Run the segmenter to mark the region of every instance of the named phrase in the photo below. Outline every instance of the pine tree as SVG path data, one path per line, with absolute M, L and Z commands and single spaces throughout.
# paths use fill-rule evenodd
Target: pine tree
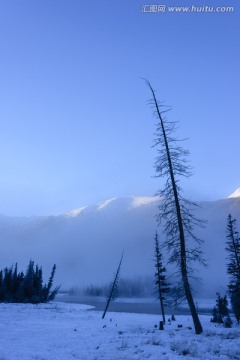
M 60 287 L 61 286 L 56 287 L 52 292 L 50 292 L 53 284 L 53 281 L 56 270 L 56 266 L 55 263 L 52 269 L 51 274 L 48 281 L 48 284 L 43 287 L 42 292 L 42 302 L 45 302 L 52 301 L 55 297 Z
M 12 277 L 12 297 L 13 299 L 11 300 L 15 302 L 16 300 L 17 295 L 20 284 L 19 280 L 18 271 L 18 267 L 16 262 L 14 270 Z
M 228 324 L 230 323 L 231 325 L 231 320 L 229 316 L 228 302 L 227 297 L 226 295 L 222 297 L 220 294 L 221 293 L 217 293 L 216 305 L 214 307 L 212 313 L 213 317 L 211 319 L 212 322 L 221 324 L 225 323 Z M 229 327 L 228 325 L 225 327 Z
M 31 300 L 33 303 L 37 303 L 41 302 L 41 298 L 42 282 L 43 282 L 42 275 L 42 271 L 40 267 L 40 270 L 37 264 L 33 273 L 33 285 L 32 283 L 33 290 L 33 294 Z
M 26 302 L 33 302 L 34 291 L 33 287 L 34 273 L 34 261 L 30 260 L 30 261 L 25 274 L 23 286 L 23 290 L 25 301 Z
M 169 291 L 169 285 L 166 281 L 166 275 L 165 277 L 166 269 L 163 265 L 162 260 L 162 254 L 160 250 L 159 239 L 158 234 L 156 231 L 155 240 L 155 268 L 156 270 L 155 275 L 155 279 L 156 293 L 157 293 L 160 304 L 162 314 L 163 324 L 167 323 L 166 322 L 165 320 L 164 301 L 166 300 L 165 296 Z
M 12 267 L 10 268 L 5 268 L 4 271 L 4 284 L 5 298 L 7 302 L 11 302 L 12 300 L 12 279 L 13 269 Z
M 236 286 L 236 288 L 232 290 L 230 294 L 231 304 L 233 311 L 235 317 L 239 325 L 240 321 L 240 290 L 239 286 Z
M 228 285 L 231 302 L 232 308 L 235 316 L 239 324 L 240 321 L 240 239 L 239 234 L 236 228 L 236 219 L 233 219 L 230 213 L 227 220 L 227 234 L 226 249 L 228 253 L 228 259 L 229 261 L 227 267 L 227 272 L 229 275 L 230 280 Z
M 47 301 L 46 299 L 47 303 L 49 301 L 55 300 L 54 299 L 60 288 L 60 285 L 56 287 L 51 291 L 52 286 L 53 284 L 53 280 L 55 275 L 56 269 L 56 265 L 55 263 L 52 269 L 50 277 L 48 283 L 47 290 L 48 295 L 47 297 Z
M 192 210 L 197 205 L 182 196 L 182 191 L 179 184 L 179 177 L 189 177 L 191 173 L 185 157 L 190 154 L 179 145 L 179 140 L 175 138 L 173 134 L 177 125 L 173 122 L 168 122 L 163 119 L 163 113 L 167 111 L 160 111 L 161 106 L 157 100 L 155 93 L 150 83 L 145 80 L 150 90 L 152 97 L 151 104 L 154 109 L 154 114 L 158 122 L 155 143 L 158 152 L 158 156 L 155 164 L 156 172 L 156 177 L 162 177 L 166 178 L 165 187 L 156 195 L 160 195 L 159 215 L 158 220 L 164 223 L 164 229 L 166 237 L 165 245 L 170 253 L 170 262 L 177 264 L 180 281 L 184 294 L 189 306 L 195 328 L 196 335 L 202 333 L 202 328 L 193 298 L 189 278 L 189 271 L 192 275 L 193 270 L 190 264 L 193 261 L 198 261 L 203 264 L 202 253 L 200 249 L 201 240 L 194 235 L 193 229 L 196 225 L 202 227 L 204 222 L 194 216 Z M 193 239 L 195 245 L 191 246 L 187 240 Z
M 4 294 L 3 283 L 3 272 L 1 269 L 0 274 L 0 302 L 2 302 L 4 298 Z
M 38 303 L 42 302 L 46 302 L 50 301 L 54 299 L 60 287 L 56 287 L 52 292 L 51 290 L 56 269 L 56 265 L 54 265 L 47 285 L 43 285 L 42 268 L 39 268 L 37 264 L 34 270 L 34 263 L 31 259 L 25 273 L 22 272 L 18 273 L 17 263 L 13 271 L 13 267 L 4 269 L 0 271 L 0 302 Z

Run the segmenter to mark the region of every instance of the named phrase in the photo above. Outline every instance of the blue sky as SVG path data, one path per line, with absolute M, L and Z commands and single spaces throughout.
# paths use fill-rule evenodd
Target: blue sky
M 179 136 L 190 138 L 185 144 L 191 154 L 191 163 L 195 173 L 193 177 L 183 184 L 186 195 L 198 200 L 212 200 L 225 197 L 240 186 L 239 147 L 240 122 L 238 106 L 240 102 L 239 70 L 240 56 L 239 5 L 236 0 L 218 1 L 167 0 L 159 2 L 132 0 L 93 0 L 88 2 L 80 0 L 25 0 L 17 1 L 5 0 L 0 2 L 0 199 L 0 213 L 8 215 L 43 215 L 64 213 L 74 208 L 96 203 L 115 196 L 142 195 L 152 195 L 162 186 L 162 180 L 153 178 L 154 172 L 153 164 L 156 153 L 152 146 L 154 126 L 151 110 L 147 104 L 150 94 L 140 77 L 148 78 L 158 94 L 160 100 L 173 107 L 168 119 L 180 121 Z M 142 4 L 184 5 L 235 6 L 234 13 L 141 13 Z

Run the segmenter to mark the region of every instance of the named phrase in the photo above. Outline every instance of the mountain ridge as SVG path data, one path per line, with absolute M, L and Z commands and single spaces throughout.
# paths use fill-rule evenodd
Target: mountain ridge
M 72 216 L 63 215 L 25 218 L 18 218 L 0 217 L 0 236 L 1 240 L 0 267 L 2 268 L 18 262 L 21 269 L 25 269 L 30 257 L 49 271 L 55 262 L 57 266 L 56 281 L 66 287 L 74 285 L 102 284 L 110 280 L 120 255 L 124 249 L 124 260 L 122 268 L 122 277 L 153 276 L 154 235 L 158 228 L 161 243 L 164 239 L 164 234 L 161 227 L 157 226 L 156 219 L 159 198 L 151 197 L 131 197 L 109 199 L 110 201 L 92 206 L 83 207 Z M 230 212 L 235 219 L 236 217 L 240 229 L 240 197 L 236 197 L 210 201 L 197 202 L 202 206 L 196 209 L 196 216 L 208 221 L 205 229 L 195 229 L 196 235 L 204 240 L 203 250 L 209 267 L 205 270 L 196 265 L 196 269 L 203 281 L 198 290 L 202 292 L 214 293 L 226 289 L 227 278 L 226 271 L 226 254 L 225 249 L 227 216 Z

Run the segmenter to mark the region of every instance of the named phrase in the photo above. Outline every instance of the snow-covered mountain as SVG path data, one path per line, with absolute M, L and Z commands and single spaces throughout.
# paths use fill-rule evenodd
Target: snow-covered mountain
M 240 197 L 240 188 L 236 189 L 233 193 L 228 196 L 228 198 L 236 198 Z
M 116 267 L 122 252 L 124 249 L 124 259 L 122 269 L 122 277 L 136 277 L 154 274 L 153 259 L 154 237 L 157 226 L 156 221 L 159 199 L 155 197 L 127 197 L 125 198 L 113 198 L 95 206 L 87 206 L 78 208 L 63 215 L 57 216 L 25 218 L 13 218 L 4 216 L 0 216 L 0 236 L 1 240 L 0 263 L 1 269 L 17 261 L 20 268 L 25 268 L 30 258 L 42 265 L 47 277 L 53 263 L 57 264 L 56 281 L 62 283 L 63 288 L 77 284 L 104 283 L 110 280 Z M 205 229 L 197 229 L 197 233 L 204 241 L 203 248 L 208 265 L 206 269 L 199 268 L 199 273 L 203 280 L 199 286 L 200 292 L 214 293 L 219 290 L 224 292 L 227 279 L 226 272 L 226 254 L 225 250 L 226 224 L 227 217 L 229 213 L 238 220 L 240 230 L 240 197 L 233 196 L 217 201 L 201 203 L 196 215 L 208 221 Z M 159 227 L 160 240 L 164 238 Z

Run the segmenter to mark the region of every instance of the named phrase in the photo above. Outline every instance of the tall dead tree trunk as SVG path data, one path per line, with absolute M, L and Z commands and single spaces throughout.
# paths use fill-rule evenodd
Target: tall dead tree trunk
M 159 155 L 156 162 L 156 168 L 157 176 L 165 176 L 167 179 L 165 187 L 159 194 L 162 198 L 161 200 L 159 220 L 165 220 L 165 231 L 167 238 L 167 243 L 168 250 L 172 250 L 171 262 L 178 262 L 180 269 L 181 277 L 186 299 L 188 303 L 195 328 L 196 335 L 202 333 L 202 327 L 197 313 L 192 294 L 188 276 L 188 260 L 196 260 L 203 262 L 199 248 L 191 249 L 186 250 L 186 236 L 191 237 L 199 243 L 201 242 L 192 234 L 192 225 L 202 225 L 202 221 L 194 217 L 189 210 L 189 206 L 196 205 L 183 198 L 180 194 L 180 188 L 178 184 L 177 176 L 183 176 L 187 177 L 191 174 L 184 158 L 189 153 L 177 145 L 177 140 L 171 136 L 175 128 L 175 123 L 167 123 L 167 127 L 161 114 L 165 113 L 160 111 L 160 105 L 157 100 L 155 93 L 150 83 L 145 80 L 152 94 L 152 99 L 151 103 L 154 108 L 154 113 L 159 122 L 157 129 L 157 138 L 155 141 L 155 146 L 158 146 Z

